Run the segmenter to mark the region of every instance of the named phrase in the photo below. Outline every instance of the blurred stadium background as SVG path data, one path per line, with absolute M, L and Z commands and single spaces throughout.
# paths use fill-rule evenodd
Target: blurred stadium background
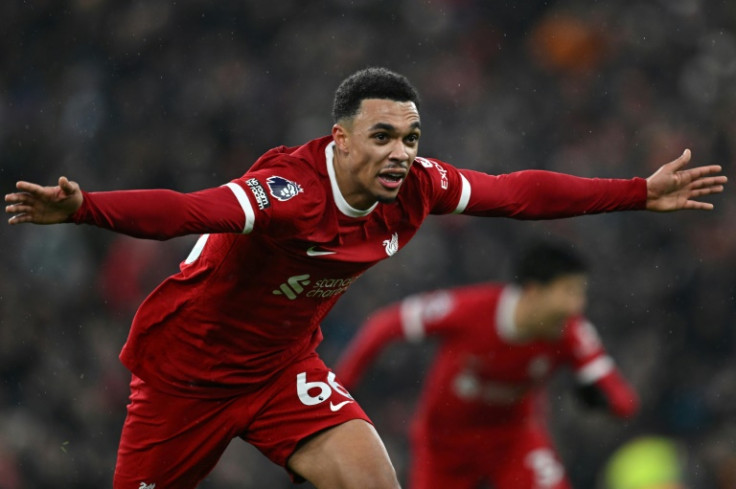
M 632 212 L 541 223 L 448 217 L 431 219 L 410 245 L 357 281 L 324 323 L 323 357 L 330 363 L 369 311 L 412 292 L 482 280 L 509 280 L 508 260 L 530 237 L 568 238 L 593 262 L 589 315 L 607 346 L 642 395 L 644 411 L 627 425 L 581 408 L 570 393 L 570 379 L 562 375 L 551 385 L 550 415 L 558 444 L 576 488 L 594 488 L 604 460 L 624 441 L 646 432 L 670 436 L 687 447 L 689 489 L 727 488 L 717 477 L 736 465 L 736 203 L 733 174 L 736 145 L 736 2 L 712 0 L 490 2 L 483 0 L 178 1 L 40 0 L 0 2 L 0 181 L 6 194 L 18 178 L 50 184 L 64 173 L 88 190 L 164 187 L 187 191 L 220 184 L 242 174 L 260 153 L 277 144 L 296 144 L 329 132 L 332 91 L 343 77 L 366 65 L 384 65 L 407 75 L 422 92 L 422 154 L 495 174 L 533 167 L 598 177 L 645 177 L 689 147 L 697 164 L 721 163 L 732 181 L 726 193 L 712 199 L 716 212 L 661 215 Z M 188 237 L 161 243 L 136 240 L 87 227 L 0 227 L 0 489 L 109 488 L 126 401 L 128 374 L 116 359 L 136 306 L 160 279 L 176 270 L 196 238 Z M 432 345 L 391 347 L 355 394 L 375 422 L 402 477 L 408 460 L 405 432 Z M 291 488 L 286 475 L 244 444 L 235 442 L 203 487 L 207 489 Z

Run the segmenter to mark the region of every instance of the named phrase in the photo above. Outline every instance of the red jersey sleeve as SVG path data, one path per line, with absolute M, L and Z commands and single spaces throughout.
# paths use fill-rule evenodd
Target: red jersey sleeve
M 369 365 L 380 351 L 389 343 L 400 339 L 419 341 L 428 335 L 440 333 L 451 327 L 453 323 L 446 321 L 453 308 L 452 294 L 445 291 L 436 292 L 411 296 L 398 303 L 386 307 L 376 312 L 359 328 L 358 332 L 338 361 L 336 372 L 342 383 L 349 388 L 356 385 Z
M 83 204 L 71 218 L 72 222 L 79 224 L 86 223 L 136 237 L 162 240 L 188 234 L 223 232 L 243 232 L 246 220 L 242 204 L 236 197 L 230 188 L 224 186 L 187 194 L 163 189 L 115 191 L 101 192 L 83 192 Z
M 284 157 L 268 166 L 258 168 L 222 186 L 189 193 L 182 193 L 162 189 L 97 192 L 85 192 L 82 206 L 71 218 L 72 222 L 91 224 L 135 237 L 161 240 L 189 234 L 267 232 L 274 236 L 289 236 L 313 225 L 322 214 L 325 199 L 323 187 L 308 166 L 299 164 L 299 160 Z
M 606 353 L 595 329 L 588 321 L 581 319 L 571 325 L 567 338 L 573 364 L 578 382 L 582 385 L 598 391 L 598 396 L 603 398 L 608 409 L 617 416 L 624 418 L 632 416 L 638 411 L 639 401 L 637 393 L 628 383 L 616 367 L 614 362 Z
M 512 217 L 519 219 L 549 219 L 622 210 L 640 210 L 646 207 L 646 179 L 635 178 L 628 180 L 618 179 L 585 178 L 559 173 L 540 170 L 528 170 L 499 175 L 492 175 L 470 170 L 461 170 L 462 175 L 469 183 L 469 195 L 464 198 L 466 203 L 461 209 L 461 213 L 480 216 Z
M 441 214 L 458 213 L 465 204 L 463 198 L 469 194 L 470 188 L 467 179 L 463 177 L 459 170 L 451 165 L 439 160 L 421 157 L 416 157 L 414 164 L 417 170 L 417 177 L 425 180 L 427 184 L 424 188 L 430 190 L 429 201 L 430 212 L 434 214 Z

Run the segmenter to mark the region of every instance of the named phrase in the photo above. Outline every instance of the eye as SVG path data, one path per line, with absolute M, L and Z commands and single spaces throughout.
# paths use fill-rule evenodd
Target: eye
M 419 134 L 411 134 L 405 138 L 405 142 L 408 144 L 414 144 L 418 142 L 419 138 Z
M 382 132 L 381 133 L 377 133 L 373 135 L 373 138 L 380 142 L 384 142 L 388 140 L 389 138 L 387 134 Z

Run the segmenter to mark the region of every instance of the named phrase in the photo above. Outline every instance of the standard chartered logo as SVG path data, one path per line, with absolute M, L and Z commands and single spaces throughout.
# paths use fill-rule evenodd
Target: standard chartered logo
M 290 300 L 294 300 L 305 292 L 306 297 L 315 298 L 327 298 L 344 293 L 347 289 L 349 285 L 355 281 L 358 277 L 338 278 L 323 278 L 312 282 L 309 274 L 302 274 L 289 277 L 286 282 L 281 284 L 278 289 L 271 291 L 275 295 L 284 295 Z
M 282 283 L 279 289 L 273 291 L 273 294 L 278 295 L 284 294 L 288 299 L 293 300 L 304 291 L 304 286 L 309 285 L 310 281 L 308 279 L 311 277 L 307 274 L 289 277 L 286 283 Z

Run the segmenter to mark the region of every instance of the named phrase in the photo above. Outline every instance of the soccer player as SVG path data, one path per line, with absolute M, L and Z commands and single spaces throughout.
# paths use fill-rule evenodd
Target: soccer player
M 372 360 L 387 344 L 397 340 L 419 341 L 426 337 L 437 337 L 440 343 L 436 358 L 427 374 L 411 433 L 412 458 L 409 489 L 479 489 L 483 483 L 490 483 L 494 489 L 572 489 L 549 435 L 539 402 L 544 399 L 542 385 L 560 368 L 566 366 L 574 370 L 582 399 L 593 406 L 605 406 L 615 415 L 626 418 L 634 415 L 638 407 L 638 396 L 621 375 L 605 351 L 593 326 L 583 315 L 587 292 L 587 265 L 567 246 L 542 242 L 525 251 L 516 266 L 514 283 L 483 283 L 411 296 L 377 311 L 364 323 L 339 360 L 335 372 L 347 388 L 355 387 Z
M 399 484 L 384 447 L 366 415 L 314 351 L 322 337 L 320 322 L 343 292 L 369 267 L 402 249 L 429 214 L 459 213 L 527 219 L 556 218 L 618 210 L 648 209 L 658 211 L 713 208 L 698 198 L 722 191 L 726 179 L 717 165 L 684 169 L 690 158 L 689 150 L 645 179 L 589 179 L 542 171 L 524 171 L 497 176 L 459 169 L 445 162 L 417 156 L 421 129 L 417 91 L 405 77 L 383 68 L 366 68 L 346 78 L 335 91 L 332 133 L 297 147 L 276 147 L 263 154 L 242 176 L 220 186 L 186 194 L 164 189 L 88 192 L 63 176 L 54 187 L 20 181 L 16 191 L 5 196 L 11 224 L 85 223 L 142 238 L 165 239 L 188 234 L 202 234 L 178 272 L 159 285 L 138 308 L 120 358 L 132 374 L 130 402 L 120 441 L 114 481 L 115 489 L 154 485 L 168 489 L 192 488 L 210 471 L 232 438 L 241 437 L 297 478 L 309 480 L 318 488 L 396 488 Z

